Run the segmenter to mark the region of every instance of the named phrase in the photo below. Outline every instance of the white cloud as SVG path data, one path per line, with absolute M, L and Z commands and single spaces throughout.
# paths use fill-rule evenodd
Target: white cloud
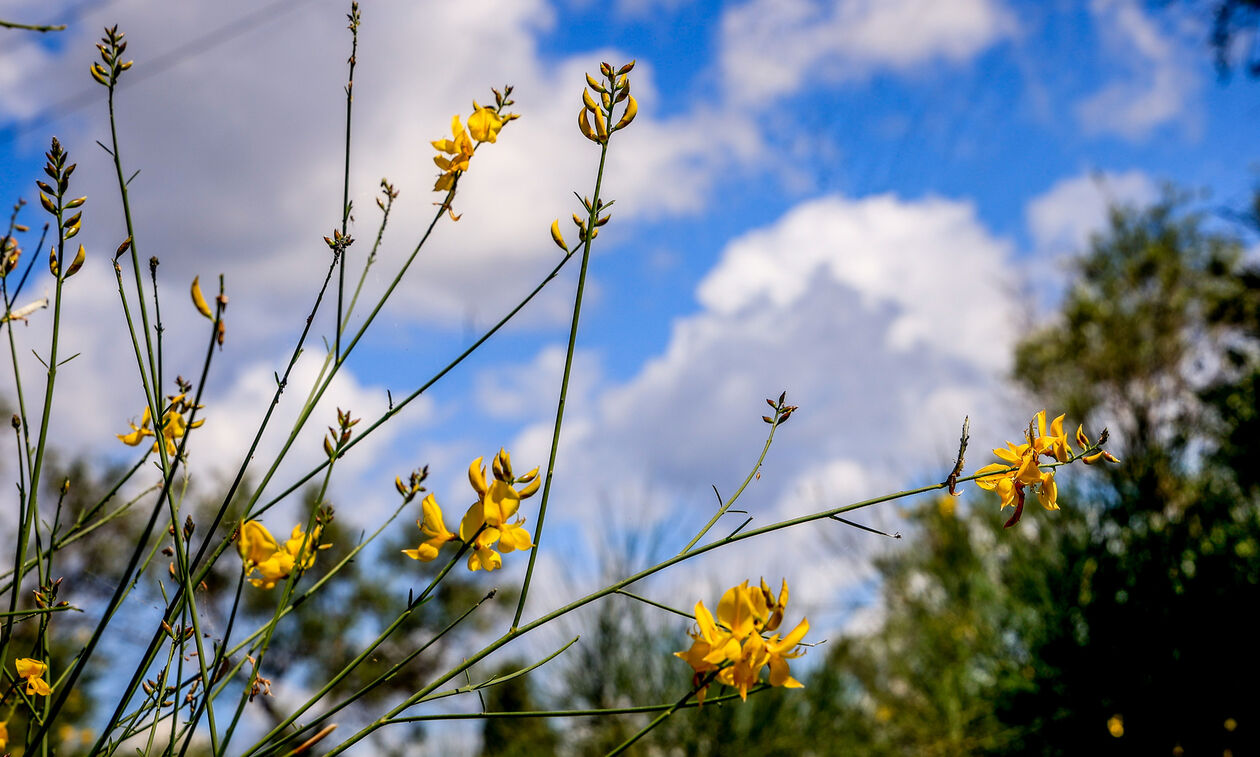
M 1108 224 L 1108 214 L 1111 208 L 1142 207 L 1159 199 L 1159 188 L 1149 176 L 1137 169 L 1119 173 L 1094 172 L 1061 179 L 1041 194 L 1028 201 L 1025 206 L 1025 219 L 1032 240 L 1034 256 L 1026 263 L 1025 273 L 1033 299 L 1042 310 L 1056 307 L 1071 278 L 1071 263 L 1078 256 L 1088 252 L 1092 235 L 1105 231 Z
M 1090 9 L 1103 40 L 1107 56 L 1124 68 L 1126 72 L 1076 104 L 1076 117 L 1086 131 L 1095 134 L 1113 134 L 1129 139 L 1140 139 L 1162 125 L 1192 118 L 1191 108 L 1200 84 L 1193 69 L 1188 62 L 1195 53 L 1188 43 L 1145 12 L 1136 0 L 1093 0 Z
M 773 224 L 733 241 L 697 289 L 702 311 L 676 321 L 667 347 L 626 383 L 605 388 L 591 405 L 569 404 L 550 518 L 600 530 L 606 508 L 632 507 L 640 524 L 665 523 L 679 549 L 716 506 L 710 484 L 730 496 L 754 463 L 766 430 L 763 399 L 788 389 L 788 401 L 801 409 L 780 429 L 762 471 L 737 505 L 755 518 L 752 527 L 900 488 L 925 472 L 943 478 L 956 451 L 959 422 L 970 413 L 974 438 L 1000 434 L 1010 408 L 1002 383 L 1015 334 L 1008 328 L 1016 294 L 1009 243 L 993 237 L 979 222 L 970 203 L 936 198 L 910 201 L 887 195 L 854 200 L 834 196 L 803 203 Z M 862 533 L 842 551 L 834 548 L 832 531 L 847 528 L 831 522 L 821 529 L 801 528 L 736 550 L 732 558 L 802 583 L 802 596 L 816 598 L 869 576 L 858 568 L 875 536 Z M 533 456 L 546 455 L 550 418 L 525 430 L 512 447 Z M 895 507 L 855 513 L 856 520 L 896 529 Z M 726 533 L 744 517 L 731 515 L 713 533 Z
M 889 194 L 854 202 L 836 198 L 814 202 L 796 208 L 775 228 L 750 234 L 731 244 L 721 264 L 698 287 L 698 297 L 710 310 L 729 315 L 765 300 L 779 307 L 791 306 L 820 278 L 851 286 L 866 308 L 889 306 L 893 308 L 885 345 L 895 351 L 928 348 L 996 368 L 1004 364 L 1005 357 L 984 348 L 997 336 L 1007 340 L 1000 318 L 1005 302 L 992 294 L 1014 282 L 998 268 L 976 278 L 961 275 L 961 271 L 982 272 L 984 264 L 995 263 L 1010 254 L 1009 244 L 995 240 L 976 221 L 973 205 L 933 198 L 910 205 Z
M 1132 170 L 1123 173 L 1094 172 L 1060 180 L 1043 193 L 1031 199 L 1026 206 L 1025 217 L 1036 248 L 1042 254 L 1059 255 L 1086 251 L 1092 234 L 1106 227 L 1108 210 L 1113 207 L 1140 206 L 1158 200 L 1159 190 L 1155 182 L 1142 171 Z
M 721 66 L 733 96 L 749 101 L 793 93 L 821 80 L 861 79 L 879 67 L 906 71 L 932 61 L 964 62 L 1015 31 L 1014 16 L 997 0 L 958 0 L 946 3 L 923 0 L 752 0 L 723 12 Z
M 444 220 L 402 284 L 398 302 L 385 312 L 402 328 L 419 320 L 454 325 L 495 319 L 547 272 L 557 259 L 546 228 L 575 209 L 572 192 L 590 193 L 599 154 L 575 129 L 585 71 L 596 70 L 600 60 L 627 61 L 625 52 L 603 48 L 552 63 L 537 50 L 536 36 L 557 21 L 545 0 L 526 0 L 499 6 L 376 4 L 364 7 L 356 72 L 351 196 L 356 208 L 350 271 L 352 281 L 375 235 L 378 215 L 373 203 L 382 174 L 401 189 L 378 262 L 365 283 L 368 293 L 380 292 L 423 232 L 434 209 L 432 140 L 446 133 L 452 112 L 468 113 L 471 98 L 487 101 L 490 87 L 513 83 L 520 119 L 506 128 L 497 144 L 483 146 L 462 184 L 455 208 L 466 215 L 458 225 Z M 327 267 L 328 253 L 320 238 L 340 223 L 345 61 L 349 41 L 341 3 L 310 2 L 283 17 L 118 92 L 124 162 L 142 171 L 130 187 L 140 254 L 161 256 L 164 274 L 180 280 L 226 272 L 233 315 L 251 327 L 236 334 L 258 350 L 301 322 Z M 659 118 L 652 61 L 641 59 L 632 77 L 641 111 L 633 127 L 617 135 L 611 151 L 604 196 L 619 199 L 616 218 L 603 232 L 612 243 L 623 237 L 626 220 L 700 211 L 717 172 L 751 158 L 760 148 L 759 135 L 739 118 L 705 108 Z M 217 4 L 175 5 L 136 1 L 90 12 L 59 39 L 57 50 L 28 46 L 6 60 L 5 76 L 13 79 L 0 111 L 20 119 L 52 92 L 73 93 L 94 88 L 83 66 L 102 24 L 117 20 L 128 36 L 133 78 L 157 56 L 252 11 L 254 4 L 239 0 Z M 110 162 L 91 142 L 107 135 L 103 91 L 97 104 L 54 126 L 79 162 L 78 189 L 89 196 L 84 235 L 90 250 L 112 249 L 123 237 Z M 545 322 L 563 321 L 564 304 L 543 298 L 522 317 Z

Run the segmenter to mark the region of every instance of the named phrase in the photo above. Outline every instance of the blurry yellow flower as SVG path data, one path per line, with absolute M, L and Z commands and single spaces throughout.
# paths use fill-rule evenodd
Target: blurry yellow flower
M 495 143 L 499 132 L 502 128 L 505 122 L 494 110 L 476 105 L 474 100 L 475 112 L 468 118 L 468 129 L 473 140 L 477 142 L 484 142 Z
M 132 430 L 130 433 L 117 435 L 118 439 L 129 446 L 138 446 L 145 437 L 154 435 L 153 431 L 148 427 L 151 425 L 151 415 L 147 405 L 143 412 L 141 423 L 139 427 L 131 423 L 128 424 Z
M 442 545 L 457 538 L 455 534 L 449 531 L 444 524 L 442 512 L 433 494 L 429 493 L 422 502 L 423 520 L 416 522 L 425 538 L 416 549 L 404 549 L 402 553 L 413 559 L 427 562 L 435 559 Z
M 808 620 L 803 620 L 785 637 L 775 634 L 767 639 L 762 634 L 776 630 L 781 623 L 788 599 L 788 588 L 785 580 L 777 599 L 763 580 L 760 587 L 749 587 L 747 581 L 726 591 L 719 602 L 716 619 L 700 601 L 695 605 L 696 630 L 690 633 L 694 642 L 689 649 L 674 653 L 694 668 L 693 685 L 700 686 L 707 675 L 716 672 L 715 680 L 736 689 L 745 700 L 749 689 L 760 681 L 761 670 L 769 665 L 769 685 L 797 688 L 803 684 L 791 677 L 787 661 L 804 653 L 798 647 L 809 627 Z M 697 701 L 703 702 L 708 687 L 705 683 L 697 693 Z
M 46 664 L 38 660 L 30 658 L 20 658 L 15 661 L 15 666 L 19 677 L 25 679 L 26 685 L 25 693 L 29 695 L 49 696 L 53 690 L 43 678 L 48 669 Z
M 434 191 L 445 191 L 451 189 L 457 176 L 468 169 L 469 162 L 474 152 L 474 143 L 462 125 L 459 116 L 454 115 L 451 122 L 452 138 L 433 141 L 432 145 L 441 153 L 434 157 L 434 162 L 443 172 L 435 184 Z
M 0 722 L 0 750 L 4 750 L 7 745 L 8 741 L 7 722 Z
M 462 517 L 459 529 L 459 538 L 473 547 L 467 563 L 469 570 L 494 570 L 502 566 L 501 555 L 493 549 L 495 542 L 503 553 L 532 548 L 533 544 L 529 533 L 523 528 L 524 518 L 513 519 L 519 509 L 521 501 L 537 493 L 541 482 L 537 467 L 521 477 L 513 476 L 510 454 L 502 448 L 491 464 L 493 479 L 488 482 L 482 456 L 470 463 L 468 474 L 470 483 L 479 497 Z M 519 490 L 515 487 L 524 484 Z
M 331 544 L 318 544 L 322 531 L 322 525 L 317 524 L 308 537 L 299 525 L 295 525 L 288 540 L 281 546 L 260 522 L 252 520 L 242 525 L 237 545 L 249 582 L 258 588 L 271 589 L 280 581 L 287 579 L 296 566 L 304 570 L 313 565 L 316 551 L 329 548 Z M 255 571 L 260 575 L 256 578 L 250 577 Z
M 160 440 L 164 445 L 168 456 L 174 456 L 178 450 L 177 440 L 185 435 L 188 428 L 198 428 L 204 424 L 205 419 L 199 419 L 190 425 L 185 421 L 182 413 L 193 409 L 183 393 L 169 398 L 170 402 L 168 409 L 164 412 Z M 155 437 L 156 434 L 152 428 L 152 416 L 146 405 L 139 427 L 130 422 L 131 433 L 116 435 L 119 440 L 130 446 L 137 446 L 147 437 Z M 159 441 L 155 441 L 152 450 L 157 452 Z
M 1121 738 L 1124 734 L 1124 727 L 1123 718 L 1121 714 L 1116 714 L 1108 719 L 1107 724 L 1108 733 L 1115 738 Z

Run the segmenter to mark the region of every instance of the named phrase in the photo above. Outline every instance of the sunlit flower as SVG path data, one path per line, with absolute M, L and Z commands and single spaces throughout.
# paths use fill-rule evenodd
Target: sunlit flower
M 474 100 L 475 111 L 468 119 L 468 130 L 473 140 L 479 143 L 484 142 L 495 143 L 499 132 L 502 128 L 505 122 L 493 109 L 478 106 Z
M 4 750 L 7 745 L 8 741 L 7 723 L 0 720 L 0 750 Z
M 319 544 L 323 524 L 317 524 L 307 536 L 300 525 L 295 525 L 288 540 L 282 545 L 278 544 L 267 528 L 255 519 L 242 524 L 237 545 L 249 582 L 258 588 L 271 589 L 280 581 L 287 579 L 296 567 L 305 570 L 313 566 L 316 551 L 329 548 L 331 544 Z M 260 577 L 250 577 L 256 571 Z
M 468 559 L 468 568 L 473 571 L 481 569 L 494 570 L 502 566 L 501 556 L 493 547 L 497 544 L 500 551 L 504 553 L 532 548 L 532 539 L 523 526 L 524 518 L 515 518 L 522 501 L 539 491 L 541 481 L 537 467 L 521 477 L 514 477 L 509 453 L 502 448 L 491 464 L 493 479 L 487 480 L 483 458 L 479 457 L 470 464 L 468 474 L 470 483 L 478 497 L 462 518 L 459 529 L 459 538 L 473 547 Z
M 1049 434 L 1047 434 L 1045 419 L 1046 414 L 1044 410 L 1037 413 L 1034 417 L 1038 432 L 1034 445 L 1040 454 L 1048 454 L 1060 462 L 1067 462 L 1071 457 L 1072 451 L 1063 428 L 1065 414 L 1061 414 L 1052 421 L 1050 425 Z
M 788 598 L 788 588 L 785 580 L 777 599 L 763 579 L 759 587 L 749 587 L 747 581 L 726 591 L 719 602 L 716 619 L 700 601 L 695 606 L 696 630 L 689 633 L 694 641 L 689 649 L 674 653 L 694 668 L 693 685 L 698 686 L 697 700 L 703 704 L 710 679 L 735 688 L 744 700 L 751 688 L 759 683 L 762 669 L 769 665 L 769 685 L 799 688 L 803 684 L 791 677 L 787 661 L 804 653 L 798 646 L 809 628 L 808 620 L 803 620 L 785 637 L 775 634 L 767 639 L 763 634 L 776 630 L 782 621 Z
M 434 157 L 434 162 L 443 172 L 434 186 L 434 191 L 445 191 L 451 189 L 457 176 L 468 169 L 469 162 L 474 152 L 474 143 L 461 123 L 459 116 L 454 115 L 451 122 L 452 138 L 433 141 L 432 145 L 441 153 Z
M 51 694 L 53 688 L 43 679 L 49 667 L 41 661 L 30 658 L 20 658 L 15 661 L 16 670 L 19 677 L 25 680 L 26 685 L 25 692 L 28 696 L 32 695 L 47 696 Z
M 163 416 L 160 441 L 164 446 L 168 456 L 174 456 L 178 450 L 178 440 L 184 436 L 189 428 L 197 428 L 204 424 L 205 419 L 200 419 L 189 425 L 184 418 L 184 414 L 193 410 L 192 405 L 187 401 L 186 394 L 181 394 L 169 397 L 170 402 Z M 145 438 L 158 436 L 152 428 L 152 415 L 146 405 L 139 427 L 129 422 L 130 433 L 117 435 L 117 439 L 130 446 L 138 446 Z M 157 451 L 159 442 L 155 440 L 151 451 Z
M 1021 517 L 1027 488 L 1035 488 L 1040 503 L 1047 510 L 1058 510 L 1058 491 L 1054 470 L 1041 470 L 1041 457 L 1050 458 L 1062 464 L 1076 460 L 1064 429 L 1064 415 L 1060 415 L 1052 421 L 1047 430 L 1045 410 L 1035 414 L 1026 433 L 1026 443 L 1017 445 L 1008 442 L 1005 448 L 995 448 L 993 453 L 1001 462 L 984 466 L 976 472 L 978 486 L 997 493 L 1001 500 L 1001 508 L 1014 507 L 1014 513 L 1005 525 L 1009 527 L 1015 525 Z M 1101 458 L 1118 463 L 1116 458 L 1106 451 L 1099 450 L 1081 458 L 1086 463 L 1092 463 Z M 1092 445 L 1079 425 L 1075 435 L 1075 442 L 1087 451 Z
M 456 535 L 448 530 L 444 524 L 442 512 L 433 494 L 428 494 L 421 503 L 423 516 L 422 520 L 417 522 L 424 538 L 417 548 L 401 550 L 404 554 L 413 559 L 427 562 L 435 559 L 442 545 L 449 541 L 457 539 Z

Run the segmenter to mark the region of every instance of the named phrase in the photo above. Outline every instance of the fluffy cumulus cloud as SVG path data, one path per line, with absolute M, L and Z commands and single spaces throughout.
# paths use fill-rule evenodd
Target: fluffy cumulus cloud
M 970 413 L 974 437 L 1001 436 L 1008 411 L 1001 384 L 1016 333 L 1011 326 L 1017 285 L 1011 271 L 1011 245 L 986 231 L 969 203 L 938 198 L 912 200 L 886 195 L 859 199 L 828 197 L 801 204 L 772 225 L 734 240 L 697 288 L 701 311 L 676 322 L 667 347 L 628 382 L 606 387 L 586 408 L 570 404 L 556 492 L 561 515 L 599 529 L 606 506 L 631 506 L 645 522 L 666 522 L 670 539 L 683 542 L 715 507 L 710 483 L 725 495 L 732 493 L 756 458 L 765 432 L 763 399 L 787 388 L 789 402 L 802 408 L 780 430 L 762 473 L 740 502 L 760 524 L 894 490 L 919 475 L 943 476 L 956 449 L 959 422 Z M 742 551 L 759 569 L 774 570 L 773 555 L 811 555 L 810 560 L 858 578 L 848 560 L 867 554 L 826 549 L 808 537 L 782 536 Z M 525 431 L 516 444 L 536 457 L 545 453 L 550 427 L 545 421 Z M 816 573 L 819 593 L 830 579 Z
M 225 271 L 236 312 L 248 318 L 258 347 L 275 337 L 278 325 L 299 322 L 327 268 L 328 252 L 320 238 L 340 223 L 345 67 L 349 43 L 342 3 L 310 2 L 220 35 L 224 41 L 203 51 L 185 49 L 187 42 L 258 12 L 250 2 L 173 5 L 138 1 L 85 12 L 51 47 L 28 43 L 7 58 L 4 77 L 11 80 L 0 115 L 20 120 L 48 101 L 47 93 L 88 93 L 93 105 L 23 138 L 29 149 L 44 149 L 43 134 L 53 127 L 80 158 L 79 190 L 100 201 L 85 216 L 85 238 L 111 250 L 122 237 L 109 157 L 91 143 L 107 137 L 103 91 L 86 76 L 86 64 L 102 24 L 120 22 L 135 62 L 117 98 L 125 164 L 142 172 L 130 186 L 141 252 L 161 256 L 165 274 L 185 279 Z M 387 312 L 402 325 L 422 321 L 455 324 L 496 317 L 550 268 L 556 254 L 546 230 L 553 218 L 570 215 L 573 189 L 590 193 L 599 150 L 581 137 L 575 126 L 584 71 L 596 69 L 600 60 L 627 61 L 629 53 L 613 49 L 592 50 L 560 61 L 543 60 L 535 38 L 556 22 L 552 8 L 542 0 L 526 0 L 499 6 L 369 4 L 363 10 L 355 85 L 351 197 L 355 204 L 351 260 L 363 261 L 379 221 L 373 201 L 381 175 L 388 176 L 402 192 L 366 290 L 379 293 L 419 239 L 434 211 L 432 141 L 446 134 L 452 113 L 469 113 L 471 100 L 490 101 L 489 87 L 513 83 L 520 118 L 505 129 L 498 144 L 483 146 L 461 186 L 456 211 L 468 211 L 459 225 L 443 221 L 403 284 L 404 301 Z M 622 133 L 605 186 L 627 209 L 619 218 L 698 211 L 717 170 L 756 154 L 759 136 L 732 116 L 698 110 L 657 118 L 652 62 L 642 60 L 632 78 L 642 107 L 635 128 Z M 534 308 L 526 317 L 557 319 L 562 309 Z M 150 79 L 145 66 L 164 68 Z
M 1075 105 L 1077 118 L 1086 131 L 1097 134 L 1111 134 L 1130 139 L 1140 139 L 1162 125 L 1187 120 L 1192 112 L 1190 107 L 1198 91 L 1198 79 L 1191 63 L 1199 53 L 1194 48 L 1203 37 L 1202 30 L 1196 28 L 1184 35 L 1148 14 L 1136 0 L 1094 0 L 1089 7 L 1104 44 L 1104 53 L 1122 66 L 1124 72 Z
M 1088 251 L 1092 236 L 1106 229 L 1111 208 L 1142 207 L 1158 199 L 1160 190 L 1155 181 L 1141 171 L 1131 170 L 1124 172 L 1093 172 L 1061 179 L 1044 192 L 1029 200 L 1025 207 L 1025 219 L 1035 255 L 1025 265 L 1025 275 L 1030 282 L 1036 282 L 1031 293 L 1044 310 L 1052 308 L 1068 285 L 1072 259 Z
M 961 62 L 969 59 L 1015 31 L 1014 16 L 997 0 L 967 0 L 945 3 L 928 0 L 752 0 L 728 9 L 723 15 L 721 63 L 724 76 L 735 96 L 749 101 L 790 94 L 823 80 L 861 79 L 880 68 L 906 70 L 932 61 Z

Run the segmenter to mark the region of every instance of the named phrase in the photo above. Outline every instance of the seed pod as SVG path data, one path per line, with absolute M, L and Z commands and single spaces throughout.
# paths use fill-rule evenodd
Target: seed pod
M 579 112 L 578 117 L 578 121 L 579 129 L 586 138 L 594 142 L 599 142 L 599 141 L 592 129 L 587 116 L 588 112 L 584 106 Z
M 80 245 L 76 256 L 67 269 L 64 278 L 68 278 L 77 273 L 85 261 L 85 249 L 83 245 Z
M 211 320 L 214 320 L 214 316 L 203 295 L 199 283 L 199 276 L 194 278 L 191 287 L 191 295 L 193 303 L 199 313 Z
M 614 130 L 619 130 L 624 128 L 630 124 L 638 114 L 637 101 L 631 95 L 628 100 L 625 111 L 623 115 L 614 128 Z
M 551 226 L 551 236 L 556 245 L 566 252 L 568 252 L 567 244 L 563 238 L 559 228 L 558 218 L 556 219 Z

